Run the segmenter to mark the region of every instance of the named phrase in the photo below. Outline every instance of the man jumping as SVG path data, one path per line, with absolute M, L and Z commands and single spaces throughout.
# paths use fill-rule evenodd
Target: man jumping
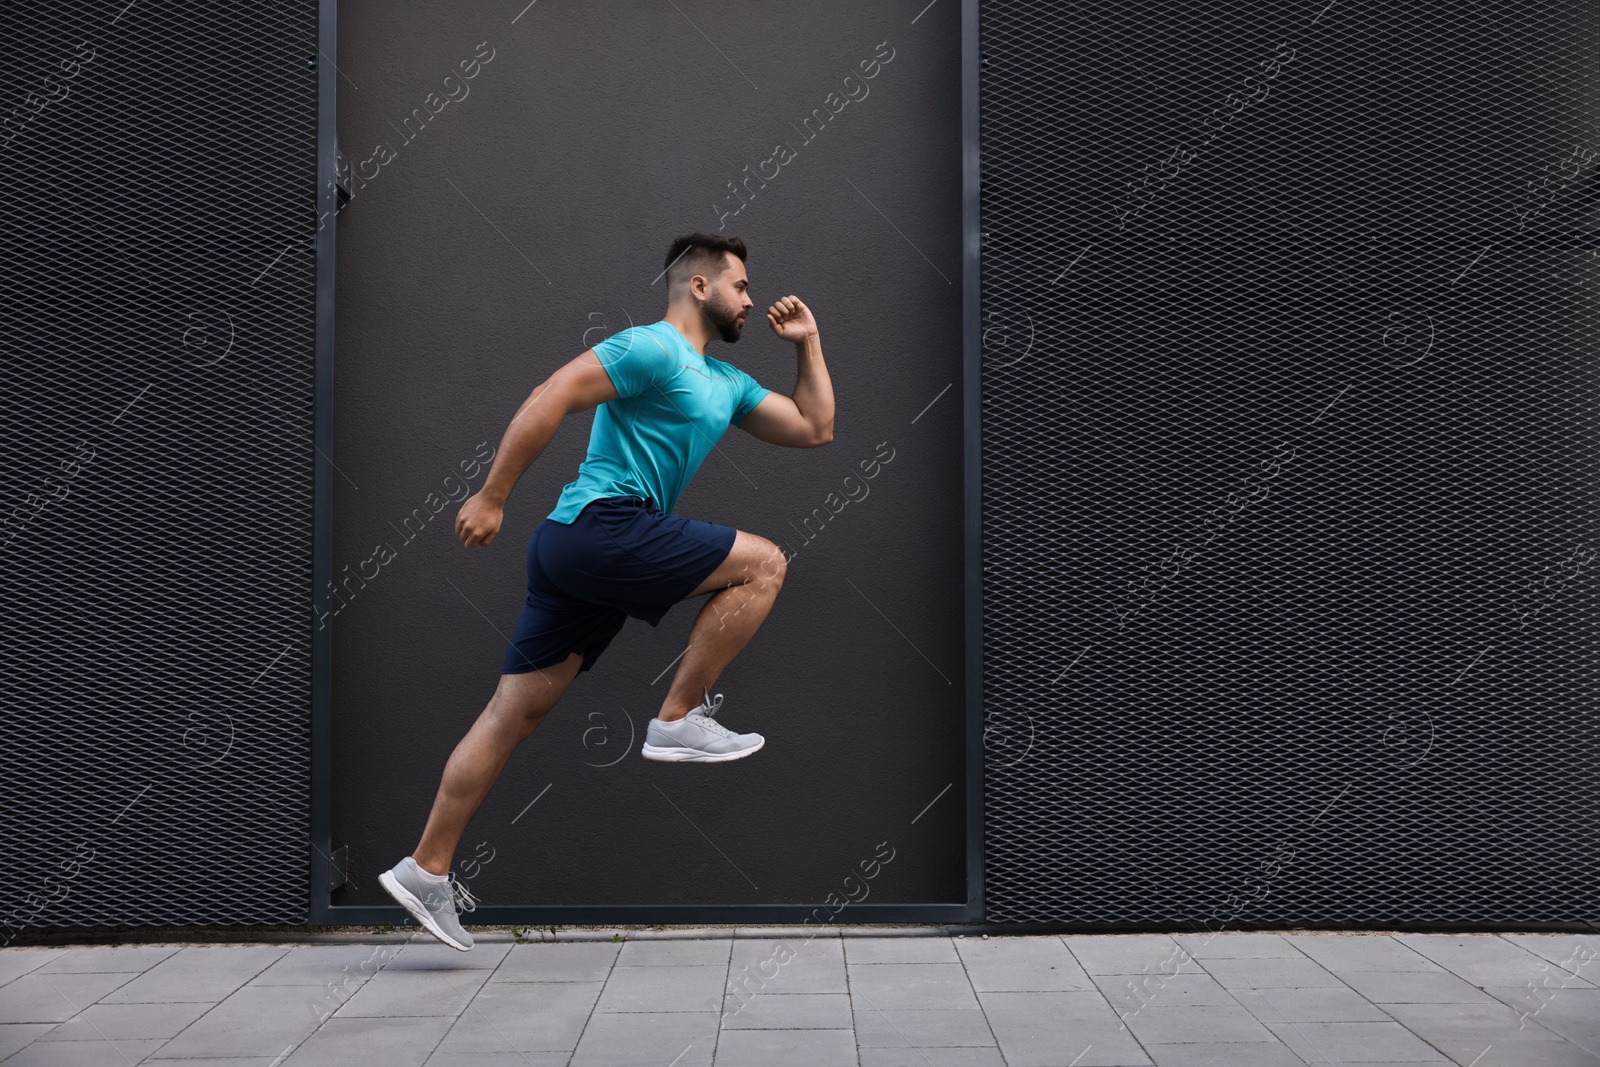
M 750 308 L 745 243 L 738 238 L 697 233 L 675 239 L 666 257 L 668 307 L 661 322 L 622 331 L 572 360 L 535 388 L 510 422 L 482 489 L 462 503 L 454 529 L 466 548 L 490 544 L 502 526 L 504 504 L 519 476 L 549 443 L 564 416 L 598 406 L 578 479 L 565 486 L 552 513 L 535 529 L 527 550 L 528 595 L 493 697 L 449 758 L 420 842 L 412 854 L 379 876 L 381 884 L 429 932 L 462 952 L 473 946 L 457 915 L 476 903 L 450 870 L 453 854 L 469 822 L 517 746 L 537 727 L 581 669 L 589 671 L 630 615 L 656 626 L 675 602 L 707 594 L 660 712 L 649 724 L 641 755 L 651 760 L 717 762 L 749 757 L 765 744 L 762 735 L 734 733 L 715 720 L 723 699 L 708 690 L 765 619 L 783 582 L 787 561 L 775 543 L 746 532 L 672 514 L 677 498 L 731 423 L 769 443 L 806 449 L 832 441 L 835 404 L 814 318 L 804 303 L 791 294 L 771 305 L 766 317 L 776 335 L 795 344 L 799 371 L 792 397 L 770 392 L 742 370 L 703 353 L 710 340 L 737 343 Z

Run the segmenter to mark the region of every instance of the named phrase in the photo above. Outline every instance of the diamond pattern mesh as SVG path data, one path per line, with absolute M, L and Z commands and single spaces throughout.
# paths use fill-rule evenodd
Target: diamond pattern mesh
M 1595 369 L 1597 37 L 1592 3 L 1311 3 L 982 0 L 980 10 L 986 918 L 1006 922 L 1075 922 L 1086 926 L 1497 923 L 1600 919 L 1600 730 L 1596 724 L 1597 443 Z
M 116 1 L 105 5 L 4 4 L 0 25 L 0 179 L 7 205 L 0 217 L 0 523 L 0 813 L 0 920 L 18 926 L 304 922 L 307 905 L 311 584 L 317 144 L 317 3 L 244 6 Z

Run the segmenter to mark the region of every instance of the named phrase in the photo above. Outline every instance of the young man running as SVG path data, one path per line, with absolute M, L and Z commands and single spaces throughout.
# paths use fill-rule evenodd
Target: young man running
M 835 402 L 811 310 L 792 294 L 771 305 L 766 318 L 777 336 L 796 345 L 798 376 L 792 397 L 771 392 L 730 364 L 703 354 L 709 341 L 737 342 L 751 306 L 742 239 L 697 233 L 675 239 L 666 257 L 668 308 L 661 322 L 622 331 L 575 358 L 534 389 L 506 429 L 483 488 L 464 502 L 454 527 L 467 548 L 490 544 L 501 528 L 504 502 L 521 473 L 545 448 L 566 415 L 597 407 L 586 458 L 548 517 L 535 530 L 527 550 L 528 596 L 492 699 L 448 760 L 425 830 L 414 853 L 380 876 L 381 885 L 430 933 L 463 952 L 473 945 L 457 914 L 476 902 L 449 870 L 459 839 L 517 745 L 536 728 L 580 670 L 589 670 L 630 615 L 655 626 L 676 601 L 707 594 L 659 714 L 648 727 L 641 755 L 651 760 L 717 762 L 748 757 L 765 744 L 761 734 L 735 734 L 715 720 L 723 699 L 708 690 L 765 619 L 783 582 L 787 562 L 776 544 L 750 533 L 671 514 L 684 488 L 730 424 L 772 444 L 804 448 L 831 442 Z

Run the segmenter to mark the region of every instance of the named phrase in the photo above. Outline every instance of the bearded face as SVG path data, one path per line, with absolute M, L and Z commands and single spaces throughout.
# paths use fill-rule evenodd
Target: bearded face
M 705 312 L 716 329 L 722 341 L 731 344 L 737 342 L 741 335 L 746 313 L 742 307 L 725 298 L 719 288 L 704 305 Z

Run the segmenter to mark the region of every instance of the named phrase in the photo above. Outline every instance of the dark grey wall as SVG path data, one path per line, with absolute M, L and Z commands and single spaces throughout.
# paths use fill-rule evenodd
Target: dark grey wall
M 643 5 L 498 4 L 469 14 L 357 0 L 340 5 L 340 145 L 355 166 L 355 197 L 338 221 L 335 573 L 377 573 L 334 615 L 333 845 L 349 845 L 352 885 L 334 893 L 333 904 L 386 904 L 375 875 L 414 846 L 446 756 L 490 696 L 525 593 L 525 542 L 583 456 L 590 419 L 573 419 L 520 482 L 495 545 L 467 552 L 451 536 L 461 463 L 495 444 L 520 400 L 554 368 L 616 329 L 661 318 L 665 283 L 652 284 L 674 234 L 724 225 L 749 243 L 752 294 L 759 307 L 793 291 L 816 311 L 838 400 L 836 439 L 823 450 L 781 450 L 730 430 L 676 510 L 759 533 L 798 551 L 773 616 L 720 682 L 730 724 L 768 736 L 765 752 L 728 766 L 656 766 L 637 757 L 638 734 L 658 708 L 699 601 L 680 606 L 657 630 L 633 621 L 515 758 L 470 830 L 458 861 L 484 856 L 472 888 L 493 905 L 819 903 L 886 840 L 896 857 L 872 884 L 871 903 L 965 901 L 962 718 L 958 5 L 717 5 L 695 0 Z M 712 349 L 784 393 L 793 388 L 793 350 L 756 322 L 738 345 Z M 881 444 L 893 460 L 809 541 L 803 524 Z M 728 182 L 754 174 L 780 143 L 794 154 L 736 216 Z M 414 508 L 441 508 L 409 541 L 397 527 Z M 847 90 L 856 96 L 806 141 L 801 120 L 840 105 Z M 470 81 L 443 80 L 478 54 Z M 859 62 L 891 56 L 863 80 Z

